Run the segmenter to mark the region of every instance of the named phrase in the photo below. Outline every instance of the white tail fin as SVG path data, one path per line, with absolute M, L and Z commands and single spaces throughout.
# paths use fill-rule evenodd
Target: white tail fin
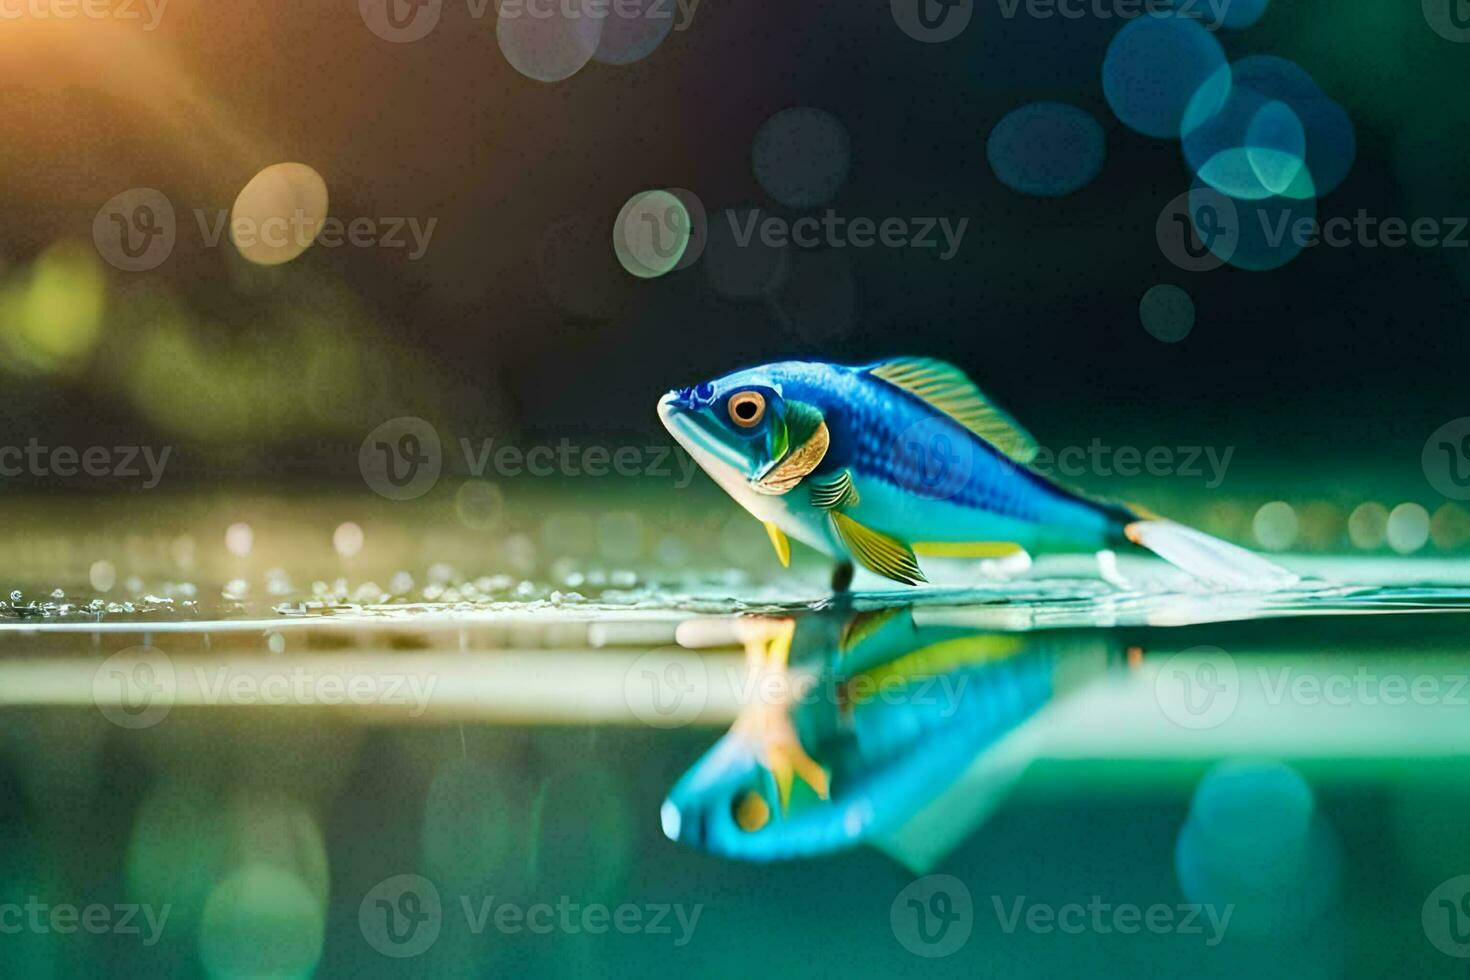
M 1298 576 L 1245 549 L 1172 521 L 1147 519 L 1128 523 L 1124 530 L 1127 538 L 1206 583 L 1225 588 L 1264 590 L 1284 588 L 1300 581 Z

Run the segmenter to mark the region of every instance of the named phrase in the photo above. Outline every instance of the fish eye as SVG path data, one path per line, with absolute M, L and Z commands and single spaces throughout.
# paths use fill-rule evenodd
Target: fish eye
M 735 424 L 744 428 L 750 428 L 758 424 L 764 416 L 766 408 L 765 398 L 757 391 L 744 391 L 735 394 L 729 399 L 727 410 L 731 419 Z
M 732 808 L 732 815 L 736 824 L 744 831 L 753 832 L 762 829 L 769 821 L 771 814 L 770 806 L 758 792 L 751 790 L 747 790 L 735 799 Z

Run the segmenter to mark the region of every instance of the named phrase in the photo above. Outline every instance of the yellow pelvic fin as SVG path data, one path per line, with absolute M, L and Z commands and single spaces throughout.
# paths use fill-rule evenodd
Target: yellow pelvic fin
M 1036 456 L 1039 449 L 1035 439 L 1013 419 L 993 404 L 961 370 L 945 362 L 929 358 L 901 358 L 880 363 L 869 370 L 872 375 L 906 391 L 950 417 L 1008 457 L 1023 464 L 1029 464 Z
M 913 551 L 906 545 L 896 539 L 867 527 L 839 511 L 835 511 L 830 514 L 834 529 L 854 558 L 867 569 L 890 579 L 911 585 L 928 582 L 919 568 Z
M 825 800 L 829 798 L 829 779 L 825 770 L 808 755 L 799 743 L 772 746 L 768 749 L 767 762 L 776 783 L 780 808 L 783 815 L 788 811 L 794 778 L 798 777 L 812 789 L 818 797 Z
M 790 543 L 788 538 L 778 525 L 772 522 L 763 522 L 765 528 L 779 560 L 783 567 L 790 567 Z
M 825 423 L 819 423 L 808 439 L 800 446 L 793 448 L 780 463 L 773 467 L 766 475 L 750 484 L 752 490 L 769 496 L 778 496 L 788 492 L 821 463 L 827 452 L 830 444 L 830 435 Z
M 996 558 L 1008 556 L 1025 550 L 1019 545 L 1013 542 L 993 541 L 979 541 L 975 542 L 915 542 L 912 546 L 914 554 L 933 557 L 958 558 Z

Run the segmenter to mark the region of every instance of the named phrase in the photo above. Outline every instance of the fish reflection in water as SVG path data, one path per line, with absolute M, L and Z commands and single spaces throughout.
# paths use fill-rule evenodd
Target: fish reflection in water
M 738 626 L 751 670 L 745 684 L 743 706 L 731 729 L 677 781 L 661 808 L 664 833 L 681 843 L 726 857 L 762 861 L 819 856 L 870 842 L 913 868 L 929 866 L 987 817 L 1031 758 L 1036 727 L 1027 724 L 1052 703 L 1125 662 L 1119 641 L 1093 631 L 998 632 L 927 622 L 923 610 L 904 605 L 861 614 L 832 610 L 796 618 L 742 620 Z

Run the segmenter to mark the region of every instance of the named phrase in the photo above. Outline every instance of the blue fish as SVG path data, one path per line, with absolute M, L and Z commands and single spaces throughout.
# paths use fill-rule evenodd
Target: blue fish
M 1143 547 L 1211 585 L 1228 588 L 1277 588 L 1295 582 L 1297 577 L 1248 551 L 1185 526 L 1120 505 L 1094 500 L 1061 486 L 1030 466 L 1039 449 L 1035 440 L 984 395 L 957 367 L 930 358 L 899 358 L 859 367 L 792 360 L 744 370 L 696 386 L 669 391 L 658 403 L 658 415 L 671 434 L 721 487 L 764 525 L 783 565 L 789 565 L 791 537 L 839 561 L 850 561 L 891 580 L 914 586 L 926 582 L 919 557 L 998 557 L 1022 551 L 1031 554 Z
M 768 693 L 746 705 L 729 731 L 675 783 L 662 807 L 662 825 L 669 838 L 719 856 L 761 862 L 825 855 L 869 842 L 881 847 L 901 837 L 915 816 L 957 786 L 987 752 L 1058 697 L 1086 686 L 1116 661 L 1107 642 L 1095 635 L 1062 630 L 1051 633 L 992 633 L 951 626 L 917 626 L 909 609 L 899 607 L 851 617 L 838 642 L 815 664 L 791 657 L 777 627 L 757 660 L 787 678 L 788 684 L 751 685 Z M 994 807 L 1009 786 L 988 770 L 964 789 L 966 819 L 945 833 L 963 834 L 973 829 L 974 799 Z M 823 615 L 812 615 L 795 623 L 797 644 L 805 631 L 824 643 Z M 926 830 L 922 835 L 926 850 L 937 844 Z M 786 692 L 786 698 L 771 700 L 770 691 Z

